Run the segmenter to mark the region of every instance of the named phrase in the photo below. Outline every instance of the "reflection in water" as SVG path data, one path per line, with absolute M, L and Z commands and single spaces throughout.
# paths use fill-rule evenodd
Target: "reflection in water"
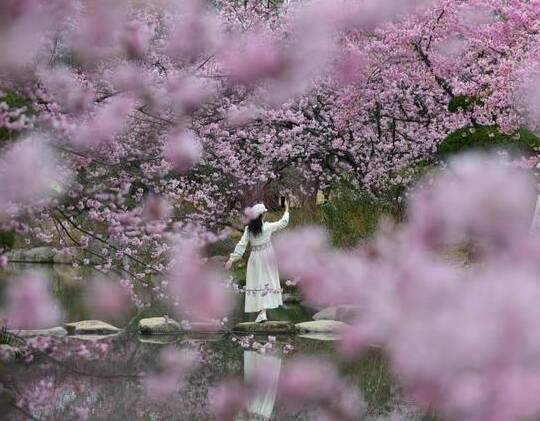
M 237 419 L 246 421 L 259 420 L 269 420 L 273 411 L 276 398 L 278 383 L 281 367 L 281 356 L 261 354 L 255 351 L 244 350 L 243 359 L 244 357 L 244 381 L 249 384 L 257 374 L 263 371 L 265 374 L 266 386 L 266 390 L 260 392 L 248 403 L 247 410 L 248 414 Z

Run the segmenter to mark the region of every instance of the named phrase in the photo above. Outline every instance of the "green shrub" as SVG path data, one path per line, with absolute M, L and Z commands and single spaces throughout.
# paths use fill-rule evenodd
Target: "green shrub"
M 342 181 L 331 190 L 329 201 L 321 206 L 322 214 L 322 222 L 328 230 L 330 234 L 332 242 L 336 247 L 353 247 L 362 239 L 370 237 L 377 227 L 381 217 L 385 215 L 391 215 L 391 207 L 390 203 L 378 198 L 367 192 L 363 191 L 350 182 Z
M 464 127 L 455 131 L 449 135 L 439 144 L 437 152 L 438 156 L 443 159 L 457 153 L 469 150 L 482 150 L 499 149 L 522 154 L 530 154 L 540 148 L 540 139 L 528 129 L 522 128 L 515 133 L 510 135 L 501 132 L 496 125 L 474 127 L 470 126 Z
M 0 231 L 0 249 L 10 249 L 14 246 L 16 239 L 15 233 L 12 231 Z

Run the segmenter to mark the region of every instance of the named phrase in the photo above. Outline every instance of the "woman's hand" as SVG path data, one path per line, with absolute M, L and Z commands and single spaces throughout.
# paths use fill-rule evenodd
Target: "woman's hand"
M 230 258 L 225 264 L 225 269 L 228 271 L 230 271 L 232 267 L 233 263 L 233 262 Z
M 285 211 L 289 211 L 289 199 L 287 199 L 289 198 L 285 199 Z

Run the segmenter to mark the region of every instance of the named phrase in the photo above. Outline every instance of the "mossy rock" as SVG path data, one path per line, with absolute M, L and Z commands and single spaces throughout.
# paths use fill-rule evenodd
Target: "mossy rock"
M 161 317 L 151 317 L 139 320 L 138 324 L 138 328 L 139 332 L 143 335 L 168 335 L 180 333 L 182 329 L 181 330 L 180 324 L 176 321 L 169 318 Z
M 263 323 L 247 322 L 240 323 L 235 326 L 234 331 L 239 332 L 247 333 L 266 334 L 293 334 L 297 332 L 295 325 L 291 322 L 287 321 L 268 321 Z
M 340 321 L 332 320 L 314 320 L 316 321 L 311 321 L 299 323 L 295 325 L 296 329 L 301 333 L 339 333 L 342 329 L 348 325 Z

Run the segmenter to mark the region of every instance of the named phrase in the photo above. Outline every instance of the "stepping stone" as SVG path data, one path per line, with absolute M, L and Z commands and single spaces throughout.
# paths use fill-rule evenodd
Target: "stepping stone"
M 360 317 L 361 313 L 361 309 L 359 307 L 351 305 L 339 305 L 325 308 L 316 313 L 313 317 L 314 320 L 334 320 L 349 323 Z
M 287 321 L 268 321 L 262 323 L 248 322 L 240 323 L 235 326 L 234 331 L 241 332 L 251 333 L 268 334 L 289 334 L 296 333 L 295 325 L 291 322 Z
M 178 342 L 180 336 L 176 335 L 160 334 L 162 335 L 146 336 L 139 336 L 138 338 L 139 342 L 152 344 L 163 345 L 172 344 Z
M 153 317 L 149 318 L 145 318 L 138 321 L 138 329 L 141 334 L 146 335 L 157 335 L 176 334 L 181 332 L 182 330 L 178 322 L 169 318 L 161 317 Z
M 352 305 L 341 305 L 337 307 L 337 319 L 335 320 L 341 321 L 347 323 L 352 323 L 357 319 L 361 317 L 362 311 L 360 307 Z
M 340 339 L 341 337 L 339 334 L 335 333 L 305 333 L 307 334 L 302 334 L 298 335 L 299 338 L 306 339 L 324 341 L 335 341 Z
M 117 334 L 106 334 L 102 335 L 90 334 L 84 334 L 70 335 L 69 337 L 70 341 L 72 339 L 79 340 L 96 342 L 102 340 L 110 340 L 119 336 L 118 332 Z
M 222 324 L 218 322 L 214 322 L 189 322 L 189 328 L 183 328 L 184 332 L 210 332 L 208 333 L 215 332 L 223 332 L 226 330 Z
M 63 324 L 69 336 L 70 335 L 82 335 L 91 334 L 95 335 L 114 334 L 118 333 L 122 330 L 112 325 L 98 320 L 87 320 L 83 321 Z
M 20 337 L 30 337 L 43 336 L 62 337 L 67 335 L 67 330 L 62 327 L 54 327 L 49 329 L 29 330 L 10 330 L 9 332 Z
M 336 306 L 332 306 L 323 309 L 313 315 L 313 319 L 317 321 L 318 320 L 337 320 L 337 308 Z
M 331 320 L 319 320 L 317 321 L 310 321 L 301 323 L 297 323 L 295 326 L 297 330 L 301 333 L 338 333 L 347 325 L 343 322 Z
M 301 300 L 301 296 L 298 294 L 296 294 L 284 293 L 282 297 L 284 303 L 291 303 L 291 304 L 295 303 L 299 303 L 303 300 Z

